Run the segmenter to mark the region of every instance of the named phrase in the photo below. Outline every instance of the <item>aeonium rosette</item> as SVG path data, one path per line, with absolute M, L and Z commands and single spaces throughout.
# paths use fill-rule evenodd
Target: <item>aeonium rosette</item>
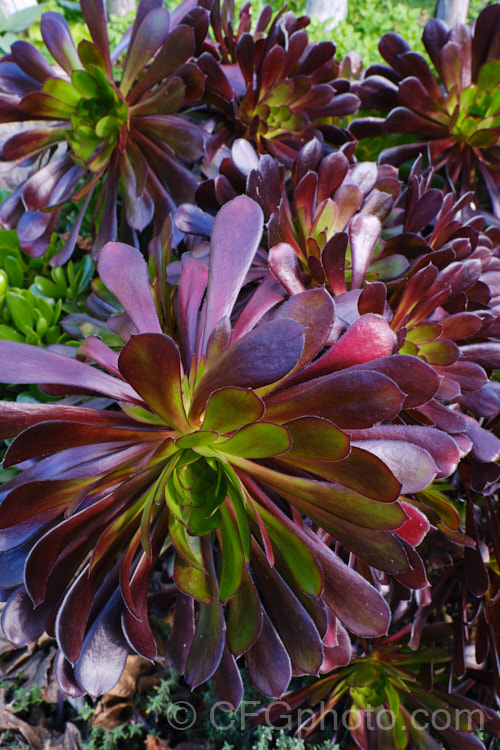
M 14 42 L 11 53 L 0 60 L 0 119 L 4 122 L 37 122 L 33 126 L 14 135 L 3 142 L 1 160 L 15 166 L 43 156 L 49 157 L 3 204 L 0 210 L 0 221 L 5 228 L 16 228 L 22 249 L 36 257 L 46 251 L 62 206 L 70 200 L 81 203 L 79 215 L 64 247 L 52 261 L 54 265 L 65 262 L 71 254 L 84 216 L 89 209 L 90 200 L 97 190 L 97 205 L 92 220 L 98 231 L 93 250 L 95 257 L 107 241 L 117 239 L 118 227 L 117 206 L 122 199 L 122 236 L 133 238 L 135 230 L 142 230 L 154 219 L 158 231 L 165 216 L 178 201 L 191 200 L 198 180 L 185 165 L 199 158 L 204 151 L 204 136 L 201 129 L 183 114 L 203 93 L 204 76 L 190 59 L 195 51 L 198 33 L 203 37 L 208 27 L 208 15 L 200 6 L 189 19 L 170 15 L 159 0 L 140 3 L 134 24 L 123 44 L 111 53 L 107 31 L 106 12 L 103 0 L 82 0 L 80 7 L 93 41 L 83 40 L 76 49 L 65 18 L 51 11 L 42 16 L 41 29 L 43 40 L 60 68 L 59 73 L 48 64 L 37 49 L 25 41 Z M 57 143 L 65 146 L 53 155 Z
M 271 310 L 258 302 L 257 291 L 234 309 L 262 235 L 263 213 L 255 202 L 243 195 L 220 209 L 213 227 L 208 265 L 189 253 L 183 259 L 174 314 L 166 314 L 174 289 L 162 301 L 157 278 L 151 286 L 145 261 L 137 249 L 118 243 L 107 244 L 98 262 L 101 279 L 122 305 L 119 352 L 92 335 L 79 347 L 81 362 L 54 352 L 11 342 L 0 342 L 0 378 L 10 383 L 38 382 L 61 393 L 101 394 L 117 402 L 112 410 L 79 406 L 2 403 L 0 409 L 1 437 L 14 437 L 4 463 L 23 470 L 3 488 L 0 512 L 3 546 L 0 584 L 8 601 L 1 618 L 5 634 L 16 644 L 28 643 L 46 630 L 56 635 L 60 648 L 56 671 L 62 689 L 72 694 L 105 692 L 118 680 L 130 649 L 152 660 L 157 648 L 148 618 L 148 590 L 153 569 L 159 565 L 171 580 L 169 592 L 176 600 L 174 626 L 168 648 L 172 660 L 193 687 L 215 674 L 218 694 L 236 706 L 243 692 L 236 659 L 244 654 L 251 679 L 264 694 L 280 695 L 293 673 L 317 673 L 350 659 L 349 631 L 368 637 L 387 632 L 391 614 L 381 594 L 321 539 L 327 532 L 347 554 L 416 588 L 426 585 L 422 562 L 409 540 L 426 533 L 426 521 L 417 510 L 397 502 L 401 491 L 416 492 L 455 468 L 460 454 L 452 439 L 432 428 L 407 429 L 400 439 L 396 476 L 370 447 L 349 440 L 347 429 L 369 431 L 373 425 L 395 418 L 408 400 L 414 405 L 429 400 L 439 386 L 433 370 L 420 360 L 399 355 L 378 367 L 352 367 L 316 378 L 307 374 L 312 361 L 324 348 L 334 321 L 334 303 L 324 289 L 307 290 Z

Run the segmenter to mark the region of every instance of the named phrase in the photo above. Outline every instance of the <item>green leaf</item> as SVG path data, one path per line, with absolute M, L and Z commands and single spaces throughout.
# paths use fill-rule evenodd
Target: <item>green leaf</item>
M 271 540 L 280 551 L 293 576 L 303 591 L 312 596 L 319 596 L 323 589 L 323 577 L 321 568 L 308 546 L 296 535 L 290 530 L 286 528 L 273 516 L 260 505 L 257 510 L 262 519 Z
M 203 426 L 203 430 L 214 430 L 222 434 L 231 432 L 251 423 L 258 421 L 262 416 L 265 409 L 263 401 L 250 389 L 226 387 L 216 391 L 210 396 L 207 404 Z
M 482 65 L 478 75 L 477 82 L 478 88 L 484 91 L 492 91 L 498 88 L 500 81 L 500 60 L 491 60 Z
M 8 276 L 10 285 L 14 287 L 22 288 L 24 284 L 24 271 L 19 261 L 10 255 L 4 259 L 3 267 Z
M 71 83 L 60 78 L 54 77 L 55 78 L 50 78 L 44 83 L 43 90 L 45 93 L 69 105 L 77 105 L 81 98 L 81 95 Z
M 169 515 L 169 531 L 172 542 L 177 552 L 183 557 L 186 562 L 195 568 L 203 572 L 206 570 L 201 551 L 200 538 L 189 533 L 184 525 L 171 513 Z
M 289 450 L 291 443 L 290 435 L 285 427 L 263 422 L 258 422 L 241 428 L 231 437 L 225 441 L 216 443 L 217 449 L 226 454 L 248 458 L 262 458 L 281 454 Z
M 224 503 L 220 507 L 221 524 L 220 528 L 222 540 L 222 569 L 220 579 L 220 589 L 219 594 L 221 603 L 227 601 L 234 595 L 241 583 L 245 566 L 244 554 L 238 528 L 229 511 Z
M 213 600 L 209 579 L 206 574 L 190 565 L 178 554 L 176 554 L 174 566 L 174 571 L 173 576 L 175 584 L 185 593 L 200 602 L 206 604 L 211 604 Z
M 241 584 L 229 604 L 226 639 L 227 645 L 233 655 L 238 656 L 248 649 L 256 641 L 262 626 L 262 607 L 257 592 L 249 574 L 245 568 Z
M 21 342 L 21 343 L 25 342 L 24 336 L 14 329 L 4 324 L 0 324 L 0 340 L 5 340 Z
M 218 434 L 215 432 L 203 431 L 199 431 L 181 437 L 176 440 L 176 446 L 181 449 L 192 449 L 196 450 L 197 447 L 203 447 L 212 444 L 218 438 Z
M 24 333 L 27 328 L 32 329 L 34 324 L 34 322 L 31 305 L 24 296 L 9 289 L 5 296 L 8 309 L 12 317 L 12 319 L 18 330 Z

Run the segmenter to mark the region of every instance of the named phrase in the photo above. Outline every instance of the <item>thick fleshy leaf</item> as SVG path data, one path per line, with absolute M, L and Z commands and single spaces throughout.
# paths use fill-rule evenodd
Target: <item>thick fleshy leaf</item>
M 13 160 L 29 156 L 30 155 L 46 148 L 51 144 L 63 140 L 65 136 L 66 127 L 57 127 L 37 128 L 32 128 L 17 134 L 11 137 L 3 144 L 2 151 L 2 158 L 5 160 Z
M 205 351 L 207 342 L 212 331 L 222 318 L 230 315 L 260 242 L 263 229 L 263 212 L 257 203 L 245 196 L 239 196 L 222 207 L 217 214 L 212 231 L 210 246 L 210 259 L 206 303 L 206 318 L 202 350 Z
M 214 696 L 221 709 L 235 711 L 241 702 L 244 693 L 241 675 L 235 660 L 233 656 L 225 646 L 220 664 L 215 675 Z
M 222 452 L 231 456 L 243 456 L 249 458 L 263 458 L 287 452 L 291 445 L 291 438 L 286 428 L 266 422 L 253 423 L 243 427 L 232 436 L 222 442 L 217 442 L 214 447 Z
M 257 639 L 262 628 L 263 610 L 255 586 L 248 572 L 245 570 L 241 584 L 229 604 L 227 619 L 227 628 L 226 641 L 231 653 L 237 656 L 248 650 Z
M 90 425 L 114 425 L 122 427 L 134 427 L 138 424 L 122 413 L 90 408 L 67 406 L 54 403 L 48 404 L 29 404 L 21 402 L 13 402 L 1 401 L 0 406 L 0 439 L 12 438 L 27 428 L 44 421 L 58 420 L 64 422 L 78 422 Z
M 161 116 L 134 117 L 134 125 L 146 132 L 152 133 L 173 149 L 176 154 L 186 161 L 193 162 L 203 155 L 205 138 L 204 133 L 198 126 L 180 117 L 166 114 Z
M 55 60 L 70 77 L 73 70 L 81 68 L 80 60 L 67 23 L 64 17 L 58 13 L 52 12 L 47 12 L 42 15 L 40 27 L 43 39 L 45 44 Z
M 407 502 L 402 501 L 401 504 L 409 519 L 397 530 L 397 534 L 415 547 L 421 543 L 429 530 L 430 526 L 429 522 L 426 516 L 413 505 Z
M 396 336 L 385 319 L 381 315 L 367 313 L 356 320 L 330 349 L 312 365 L 306 371 L 308 378 L 315 377 L 352 366 L 369 362 L 391 355 L 396 345 Z
M 215 391 L 226 386 L 257 389 L 282 379 L 291 371 L 301 356 L 304 344 L 304 328 L 292 319 L 276 319 L 258 326 L 240 339 L 224 353 L 217 364 L 205 373 L 197 387 L 191 408 L 190 417 L 196 423 L 204 409 L 209 396 Z
M 75 666 L 75 676 L 80 686 L 94 698 L 109 691 L 119 680 L 124 668 L 129 651 L 129 647 L 122 633 L 120 619 L 122 605 L 120 593 L 116 591 L 94 622 L 85 639 L 82 648 L 82 653 Z
M 225 635 L 225 626 L 222 606 L 218 600 L 210 605 L 201 604 L 194 638 L 187 658 L 184 677 L 192 689 L 208 679 L 213 675 L 219 665 L 223 654 Z
M 126 97 L 136 77 L 145 67 L 155 53 L 167 39 L 170 23 L 168 10 L 161 8 L 157 8 L 148 13 L 141 24 L 137 29 L 133 40 L 131 40 L 123 70 L 119 89 L 122 95 Z
M 275 569 L 269 565 L 262 551 L 255 546 L 252 551 L 253 564 L 256 571 L 257 578 L 262 590 L 262 595 L 268 612 L 277 630 L 294 665 L 303 672 L 311 674 L 317 674 L 321 665 L 323 654 L 322 643 L 313 621 L 288 586 Z M 294 612 L 294 618 L 289 617 L 289 611 Z
M 222 434 L 231 432 L 251 423 L 256 422 L 263 416 L 265 409 L 264 403 L 251 389 L 233 388 L 222 388 L 211 395 L 207 404 L 203 426 L 204 430 L 213 430 Z
M 42 603 L 35 609 L 31 600 L 24 587 L 20 587 L 10 598 L 5 605 L 2 612 L 1 625 L 6 638 L 17 648 L 24 646 L 34 641 L 41 636 L 45 629 L 48 620 L 52 612 L 53 602 Z
M 106 7 L 103 0 L 81 0 L 81 11 L 90 32 L 93 42 L 103 55 L 109 73 L 111 73 L 111 67 L 109 41 L 107 30 L 107 24 Z
M 437 392 L 439 385 L 439 378 L 434 369 L 421 360 L 414 356 L 398 354 L 374 360 L 369 362 L 356 365 L 355 370 L 372 370 L 383 373 L 392 379 L 406 395 L 403 404 L 404 408 L 412 408 L 427 403 Z
M 183 674 L 185 669 L 186 661 L 192 642 L 195 630 L 194 611 L 194 600 L 190 597 L 186 596 L 179 592 L 176 598 L 175 610 L 172 628 L 166 647 L 165 654 L 165 658 L 168 665 L 172 665 L 179 673 Z
M 261 693 L 270 697 L 279 697 L 286 690 L 292 675 L 290 659 L 282 641 L 276 631 L 267 614 L 263 612 L 262 628 L 258 640 L 246 651 L 246 664 L 249 675 L 253 683 Z
M 438 473 L 438 469 L 431 455 L 425 450 L 417 445 L 402 441 L 364 440 L 357 443 L 353 441 L 353 445 L 358 446 L 380 458 L 389 468 L 392 473 L 401 484 L 401 491 L 407 493 L 417 492 L 424 489 L 434 480 Z
M 455 471 L 460 457 L 460 451 L 455 441 L 448 435 L 439 430 L 430 427 L 397 425 L 377 425 L 368 430 L 349 430 L 352 441 L 358 445 L 362 446 L 365 440 L 395 441 L 397 445 L 406 442 L 424 449 L 432 458 L 439 470 L 438 478 L 447 477 Z M 379 449 L 383 454 L 383 447 Z
M 117 298 L 135 325 L 139 333 L 160 333 L 161 329 L 151 291 L 147 266 L 142 255 L 137 249 L 125 244 L 114 242 L 106 245 L 101 252 L 98 267 L 100 278 L 107 287 Z
M 139 399 L 137 394 L 128 384 L 77 360 L 69 358 L 58 353 L 21 343 L 6 341 L 0 341 L 0 381 L 19 384 L 28 384 L 32 383 L 66 385 L 89 391 L 95 391 L 119 400 L 137 402 Z
M 14 42 L 11 46 L 11 53 L 13 58 L 20 68 L 42 84 L 48 78 L 55 77 L 55 70 L 50 66 L 41 53 L 35 46 L 24 40 L 20 40 Z
M 349 440 L 348 436 L 327 420 L 316 417 L 306 417 L 295 419 L 285 424 L 292 439 L 292 445 L 286 457 L 292 460 L 297 457 L 314 459 L 324 461 L 337 461 L 346 457 L 349 451 Z
M 163 333 L 144 333 L 131 338 L 122 351 L 119 358 L 119 367 L 125 378 L 132 383 L 151 409 L 162 417 L 167 423 L 183 432 L 191 430 L 185 414 L 181 388 L 181 367 L 179 351 L 174 341 Z
M 323 596 L 327 604 L 347 629 L 359 636 L 366 637 L 376 637 L 387 633 L 391 619 L 390 610 L 382 595 L 358 573 L 348 566 L 333 552 L 309 531 L 307 532 L 314 541 L 314 549 L 323 570 L 324 578 L 324 587 Z
M 368 427 L 380 421 L 393 418 L 399 413 L 405 396 L 397 385 L 389 378 L 377 372 L 360 371 L 354 370 L 347 372 L 323 376 L 306 384 L 296 386 L 269 397 L 266 406 L 266 417 L 275 422 L 284 422 L 305 414 L 322 417 L 331 421 L 340 428 Z
M 349 226 L 349 238 L 351 251 L 352 265 L 351 289 L 362 288 L 368 266 L 374 250 L 380 236 L 382 227 L 379 219 L 373 215 L 361 214 L 357 214 L 352 220 Z

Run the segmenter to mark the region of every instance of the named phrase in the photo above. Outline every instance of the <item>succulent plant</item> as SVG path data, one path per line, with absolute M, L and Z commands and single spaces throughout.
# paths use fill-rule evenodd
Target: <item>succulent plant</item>
M 251 678 L 264 694 L 280 694 L 287 686 L 292 671 L 316 673 L 330 661 L 323 640 L 332 629 L 348 644 L 347 631 L 375 636 L 387 632 L 390 616 L 384 597 L 307 526 L 315 523 L 363 562 L 418 587 L 426 584 L 422 564 L 409 539 L 415 539 L 415 528 L 428 529 L 421 511 L 397 502 L 401 491 L 422 491 L 437 475 L 454 470 L 460 454 L 452 440 L 435 428 L 406 429 L 399 437 L 400 461 L 394 462 L 397 478 L 377 454 L 384 448 L 393 453 L 394 436 L 369 438 L 372 426 L 398 416 L 408 398 L 415 407 L 431 398 L 438 386 L 434 371 L 418 358 L 399 355 L 362 366 L 351 363 L 318 378 L 311 363 L 327 342 L 333 323 L 333 302 L 324 289 L 313 289 L 291 298 L 266 318 L 266 304 L 248 314 L 252 296 L 232 312 L 262 235 L 263 213 L 256 203 L 244 195 L 223 206 L 214 221 L 208 267 L 194 256 L 184 258 L 177 292 L 157 278 L 150 287 L 146 264 L 138 251 L 120 243 L 107 244 L 99 260 L 99 276 L 125 310 L 110 330 L 122 340 L 117 352 L 94 335 L 83 340 L 77 360 L 15 342 L 0 342 L 1 380 L 17 383 L 39 381 L 51 394 L 96 393 L 115 400 L 120 409 L 1 403 L 2 437 L 16 437 L 7 453 L 4 466 L 31 464 L 3 488 L 0 518 L 9 560 L 1 585 L 10 598 L 3 611 L 3 632 L 17 644 L 29 642 L 46 628 L 56 634 L 61 649 L 58 670 L 60 685 L 66 692 L 100 694 L 118 679 L 130 648 L 151 659 L 157 653 L 147 614 L 148 583 L 155 564 L 170 564 L 173 575 L 167 591 L 177 602 L 171 645 L 172 658 L 192 686 L 217 673 L 221 693 L 235 705 L 241 700 L 241 685 L 235 659 L 244 653 Z M 350 430 L 361 433 L 361 440 L 349 440 Z M 172 305 L 177 293 L 178 320 Z M 104 667 L 102 650 L 111 655 Z
M 335 45 L 329 41 L 310 45 L 305 27 L 310 21 L 307 17 L 296 18 L 294 14 L 281 11 L 273 18 L 271 6 L 265 6 L 256 23 L 252 34 L 249 2 L 240 11 L 239 25 L 234 24 L 232 4 L 215 1 L 212 9 L 211 18 L 214 41 L 197 61 L 207 78 L 204 100 L 221 111 L 224 118 L 214 133 L 209 149 L 209 155 L 224 143 L 241 135 L 253 142 L 260 153 L 269 152 L 284 163 L 290 163 L 298 148 L 313 137 L 323 137 L 323 132 L 336 142 L 342 143 L 350 138 L 339 126 L 339 117 L 356 112 L 359 103 L 358 98 L 349 91 L 349 82 L 338 77 L 339 67 L 335 59 Z
M 487 188 L 495 217 L 500 217 L 500 151 L 498 143 L 500 135 L 500 58 L 497 27 L 500 19 L 500 5 L 496 4 L 483 8 L 473 27 L 459 24 L 450 30 L 442 21 L 431 19 L 424 28 L 423 43 L 439 79 L 422 55 L 413 51 L 403 38 L 393 33 L 383 35 L 378 48 L 388 65 L 374 65 L 367 70 L 362 85 L 354 87 L 362 101 L 362 107 L 375 113 L 383 111 L 384 119 L 370 116 L 354 121 L 350 127 L 351 132 L 360 139 L 377 132 L 410 134 L 417 137 L 417 142 L 386 149 L 380 156 L 381 163 L 401 164 L 428 148 L 430 162 L 437 168 L 445 167 L 448 181 L 453 186 L 460 184 L 461 195 L 479 188 L 480 183 Z
M 4 227 L 17 229 L 22 249 L 36 257 L 45 253 L 62 206 L 69 201 L 81 202 L 79 215 L 64 246 L 51 262 L 55 265 L 65 262 L 71 255 L 81 223 L 95 192 L 97 197 L 94 219 L 97 231 L 92 254 L 97 257 L 104 244 L 118 236 L 117 203 L 122 200 L 121 237 L 133 239 L 135 230 L 143 230 L 154 218 L 159 232 L 162 221 L 178 200 L 189 200 L 198 182 L 185 163 L 197 160 L 203 153 L 204 136 L 202 130 L 179 111 L 198 100 L 203 90 L 204 76 L 190 59 L 195 51 L 196 39 L 207 13 L 200 7 L 187 19 L 172 17 L 159 1 L 140 3 L 134 24 L 121 47 L 111 54 L 106 28 L 106 13 L 102 0 L 82 0 L 81 8 L 93 41 L 83 40 L 76 50 L 65 18 L 54 12 L 44 13 L 41 23 L 43 39 L 60 69 L 52 68 L 37 49 L 28 42 L 18 41 L 0 63 L 0 119 L 4 122 L 37 122 L 34 126 L 13 135 L 3 143 L 1 158 L 14 166 L 35 159 L 39 168 L 21 184 L 0 208 L 0 221 Z M 53 152 L 56 144 L 63 144 L 61 151 Z M 123 63 L 119 55 L 126 49 Z

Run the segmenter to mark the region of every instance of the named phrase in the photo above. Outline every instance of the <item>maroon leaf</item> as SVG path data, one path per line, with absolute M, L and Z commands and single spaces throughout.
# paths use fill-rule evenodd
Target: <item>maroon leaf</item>
M 260 692 L 270 697 L 279 697 L 286 689 L 292 676 L 290 660 L 286 650 L 267 614 L 263 611 L 263 619 L 261 632 L 257 640 L 246 652 L 246 665 L 251 680 Z
M 192 644 L 187 658 L 184 677 L 192 689 L 211 677 L 218 668 L 223 654 L 225 629 L 223 610 L 219 601 L 215 601 L 212 605 L 200 604 L 200 611 Z
M 143 333 L 131 338 L 123 349 L 119 357 L 119 368 L 126 379 L 131 383 L 144 399 L 150 408 L 169 424 L 182 432 L 192 431 L 185 415 L 181 387 L 181 367 L 179 351 L 174 341 L 163 333 Z
M 56 61 L 70 77 L 74 69 L 81 69 L 80 60 L 67 23 L 63 16 L 54 12 L 47 12 L 42 15 L 40 25 L 42 37 L 46 46 Z

